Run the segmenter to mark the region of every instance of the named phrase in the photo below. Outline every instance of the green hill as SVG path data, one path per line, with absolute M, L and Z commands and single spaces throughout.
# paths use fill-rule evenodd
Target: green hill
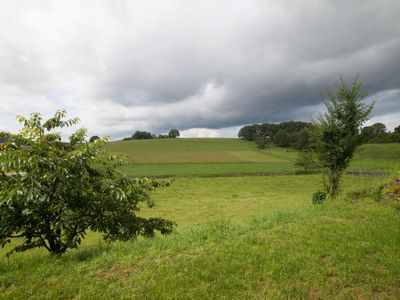
M 287 149 L 273 147 L 266 150 L 261 150 L 257 148 L 253 142 L 245 141 L 239 139 L 217 138 L 194 138 L 192 139 L 164 139 L 142 140 L 135 140 L 111 142 L 106 145 L 106 149 L 112 152 L 121 154 L 125 154 L 129 163 L 259 163 L 282 162 L 290 162 L 296 159 L 296 154 L 292 152 L 288 152 Z
M 199 176 L 223 176 L 260 174 L 292 173 L 302 169 L 295 164 L 299 153 L 288 148 L 271 147 L 261 150 L 252 142 L 236 139 L 208 138 L 195 138 L 191 139 L 170 139 L 136 140 L 111 142 L 106 145 L 106 150 L 126 156 L 128 164 L 124 169 L 133 176 L 172 176 L 176 177 Z M 371 144 L 360 146 L 349 169 L 360 171 L 389 170 L 400 162 L 400 144 Z
M 113 142 L 107 143 L 106 150 L 126 156 L 129 165 L 125 166 L 125 170 L 133 176 L 173 176 L 177 177 L 194 176 L 216 176 L 237 175 L 261 173 L 272 173 L 293 172 L 299 168 L 294 165 L 298 154 L 290 149 L 274 147 L 261 150 L 257 148 L 253 142 L 245 141 L 238 139 L 206 138 L 196 138 L 194 139 L 170 139 L 136 140 Z

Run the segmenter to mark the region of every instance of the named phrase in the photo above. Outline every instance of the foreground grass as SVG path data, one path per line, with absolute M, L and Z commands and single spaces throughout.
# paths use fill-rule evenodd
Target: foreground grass
M 155 191 L 154 196 L 156 205 L 153 209 L 145 208 L 140 213 L 147 217 L 155 216 L 175 220 L 178 225 L 178 230 L 183 230 L 193 225 L 221 218 L 239 221 L 265 213 L 277 211 L 285 211 L 297 208 L 306 207 L 310 205 L 312 194 L 322 186 L 321 175 L 298 175 L 296 176 L 257 176 L 206 178 L 177 178 L 170 187 Z M 386 180 L 369 177 L 363 177 L 345 176 L 343 182 L 343 193 L 368 188 Z
M 400 216 L 390 205 L 364 200 L 356 203 L 340 201 L 315 207 L 309 207 L 286 213 L 278 212 L 262 216 L 243 223 L 234 223 L 222 220 L 199 226 L 180 234 L 152 239 L 143 239 L 133 242 L 85 246 L 60 258 L 50 256 L 41 251 L 19 254 L 7 259 L 0 259 L 0 297 L 4 299 L 103 299 L 118 298 L 151 299 L 266 299 L 380 299 L 396 299 L 400 293 Z

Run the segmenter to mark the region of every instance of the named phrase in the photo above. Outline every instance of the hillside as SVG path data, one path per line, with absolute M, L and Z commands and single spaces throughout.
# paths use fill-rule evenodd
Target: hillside
M 128 164 L 124 169 L 133 176 L 170 176 L 174 177 L 197 176 L 228 176 L 237 175 L 293 173 L 303 169 L 295 164 L 298 157 L 298 152 L 288 148 L 271 147 L 261 150 L 252 142 L 236 139 L 198 138 L 194 139 L 170 139 L 136 140 L 111 142 L 106 145 L 106 150 L 126 156 Z M 400 144 L 370 144 L 360 146 L 349 169 L 359 171 L 390 170 L 400 162 Z
M 126 141 L 110 142 L 105 147 L 109 151 L 121 154 L 126 154 L 127 160 L 130 164 L 141 163 L 253 163 L 290 162 L 296 159 L 296 154 L 285 149 L 274 147 L 267 150 L 263 150 L 257 149 L 254 142 L 244 141 L 239 139 L 221 138 L 199 138 L 183 139 L 177 139 L 130 140 Z

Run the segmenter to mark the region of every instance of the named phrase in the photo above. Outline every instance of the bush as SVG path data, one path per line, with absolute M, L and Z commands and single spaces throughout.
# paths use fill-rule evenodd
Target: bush
M 0 153 L 0 245 L 3 247 L 14 238 L 20 238 L 21 243 L 10 251 L 24 251 L 32 248 L 43 247 L 53 254 L 61 254 L 72 248 L 77 248 L 88 229 L 97 232 L 101 232 L 106 240 L 126 240 L 134 238 L 139 235 L 152 236 L 157 229 L 162 235 L 172 232 L 175 223 L 167 220 L 156 218 L 145 219 L 136 215 L 140 202 L 145 202 L 149 206 L 153 205 L 150 195 L 151 191 L 169 183 L 129 177 L 120 171 L 123 162 L 115 157 L 108 154 L 103 150 L 104 139 L 98 139 L 92 142 L 85 142 L 86 130 L 80 129 L 70 136 L 68 142 L 62 142 L 60 133 L 52 131 L 60 128 L 70 126 L 77 123 L 79 119 L 63 120 L 67 112 L 60 110 L 52 118 L 43 123 L 40 114 L 34 112 L 30 118 L 17 117 L 24 126 L 19 134 L 10 134 Z
M 325 201 L 327 197 L 327 193 L 323 191 L 318 191 L 314 193 L 312 198 L 312 202 L 315 206 L 317 204 L 321 204 Z

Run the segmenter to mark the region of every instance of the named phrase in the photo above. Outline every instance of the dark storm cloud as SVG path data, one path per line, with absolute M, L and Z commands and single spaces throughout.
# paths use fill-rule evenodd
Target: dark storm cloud
M 21 103 L 29 99 L 28 109 L 43 108 L 38 102 L 48 101 L 51 107 L 62 105 L 79 114 L 89 128 L 101 134 L 108 133 L 115 137 L 123 136 L 137 129 L 164 132 L 173 126 L 181 129 L 198 128 L 221 128 L 256 122 L 276 122 L 293 119 L 307 120 L 321 110 L 321 93 L 333 88 L 333 83 L 341 75 L 349 82 L 358 74 L 372 98 L 377 100 L 375 115 L 384 117 L 391 122 L 400 114 L 400 28 L 400 6 L 397 1 L 170 1 L 166 2 L 148 1 L 88 1 L 83 4 L 79 1 L 41 2 L 34 5 L 27 1 L 1 5 L 0 56 L 0 109 L 11 112 L 17 100 Z M 9 120 L 0 122 L 0 126 L 8 126 Z

